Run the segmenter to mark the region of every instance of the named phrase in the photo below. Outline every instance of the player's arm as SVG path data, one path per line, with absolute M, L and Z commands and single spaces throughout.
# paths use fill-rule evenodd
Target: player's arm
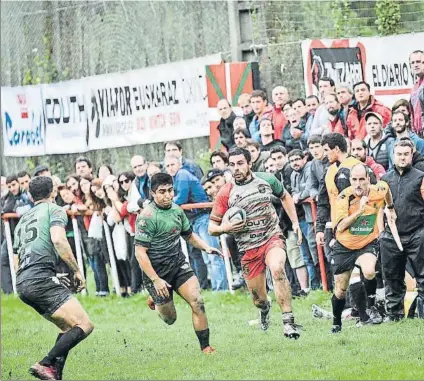
M 66 236 L 66 232 L 64 227 L 59 225 L 54 225 L 50 227 L 50 233 L 52 242 L 57 252 L 60 257 L 68 266 L 74 274 L 75 279 L 78 283 L 77 290 L 80 291 L 85 288 L 85 279 L 81 273 L 77 263 L 74 257 L 73 253 Z
M 208 227 L 208 231 L 210 235 L 214 236 L 218 236 L 225 233 L 233 233 L 241 230 L 244 225 L 244 221 L 239 221 L 231 223 L 222 219 L 225 213 L 229 208 L 228 206 L 229 194 L 230 189 L 228 184 L 221 188 L 218 193 L 213 206 Z
M 284 209 L 289 217 L 292 223 L 292 227 L 294 232 L 297 236 L 297 244 L 300 245 L 302 244 L 302 233 L 300 228 L 297 214 L 295 205 L 291 196 L 286 190 L 283 195 L 280 198 L 282 204 Z
M 222 254 L 219 250 L 215 248 L 210 246 L 204 241 L 195 233 L 193 233 L 188 237 L 188 242 L 194 247 L 200 249 L 200 250 L 208 253 L 209 254 L 213 254 L 217 255 L 222 256 Z
M 353 213 L 349 216 L 349 198 L 347 194 L 343 191 L 339 196 L 336 202 L 335 206 L 337 211 L 336 214 L 336 224 L 338 232 L 342 232 L 349 228 L 365 210 L 365 205 L 366 207 L 368 201 L 368 197 L 364 196 L 360 198 L 360 204 L 358 210 Z

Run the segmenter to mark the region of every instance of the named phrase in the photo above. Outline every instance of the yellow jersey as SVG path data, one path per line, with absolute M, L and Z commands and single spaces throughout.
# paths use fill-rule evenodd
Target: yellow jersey
M 380 209 L 385 206 L 385 198 L 389 189 L 388 183 L 381 181 L 374 185 L 370 185 L 368 196 L 369 200 L 365 207 L 364 212 L 343 232 L 336 231 L 336 238 L 338 242 L 347 248 L 353 250 L 361 249 L 379 237 L 379 233 L 377 223 L 377 217 Z M 337 199 L 335 206 L 336 214 L 335 227 L 344 219 L 355 213 L 359 210 L 361 197 L 356 196 L 354 192 L 354 188 L 351 186 L 341 192 Z

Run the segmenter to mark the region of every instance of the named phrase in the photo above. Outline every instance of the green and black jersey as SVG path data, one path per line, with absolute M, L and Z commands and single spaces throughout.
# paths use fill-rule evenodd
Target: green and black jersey
M 27 280 L 44 278 L 53 276 L 57 273 L 55 269 L 59 258 L 51 239 L 50 230 L 51 226 L 62 226 L 64 229 L 68 222 L 68 218 L 66 212 L 60 207 L 55 204 L 48 202 L 41 202 L 33 207 L 33 208 L 22 216 L 14 232 L 14 253 L 18 255 L 19 261 L 19 265 L 17 273 L 17 283 Z
M 193 233 L 190 224 L 183 210 L 177 205 L 173 203 L 171 207 L 167 209 L 160 208 L 153 201 L 140 213 L 136 221 L 135 244 L 147 248 L 147 254 L 155 271 L 160 275 L 166 273 L 175 266 L 179 266 L 186 259 L 181 249 L 180 236 L 189 236 Z

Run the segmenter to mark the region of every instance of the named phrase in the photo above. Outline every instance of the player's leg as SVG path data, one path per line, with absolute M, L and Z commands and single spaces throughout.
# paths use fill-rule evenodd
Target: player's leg
M 298 328 L 300 327 L 295 322 L 294 316 L 292 310 L 292 298 L 290 285 L 285 272 L 285 266 L 286 254 L 283 248 L 284 243 L 276 241 L 267 247 L 269 248 L 266 253 L 266 263 L 271 272 L 274 283 L 274 290 L 276 298 L 282 312 L 283 325 L 284 329 L 284 335 L 289 338 L 299 339 L 300 335 Z
M 193 326 L 199 342 L 202 351 L 206 353 L 211 353 L 215 350 L 210 346 L 209 339 L 210 332 L 209 331 L 207 318 L 203 298 L 200 292 L 200 287 L 196 276 L 193 275 L 187 280 L 177 289 L 177 293 L 189 304 L 192 310 L 192 316 Z
M 376 324 L 380 324 L 382 322 L 382 318 L 375 306 L 376 291 L 377 289 L 376 269 L 377 257 L 374 252 L 366 252 L 359 256 L 356 262 L 361 268 L 363 276 L 363 282 L 365 290 L 366 296 L 366 305 L 367 309 L 366 312 L 369 317 L 368 323 Z
M 251 295 L 254 304 L 260 311 L 260 326 L 264 331 L 268 329 L 269 325 L 269 315 L 271 304 L 267 296 L 266 281 L 265 264 L 263 270 L 263 271 L 255 276 L 253 277 L 247 276 L 245 270 L 245 279 L 247 287 Z
M 160 296 L 157 292 L 152 281 L 146 276 L 143 277 L 143 283 L 150 296 L 151 300 L 148 307 L 157 311 L 158 315 L 166 324 L 171 325 L 176 321 L 177 317 L 175 306 L 173 300 L 173 289 L 168 287 L 169 297 L 164 297 Z M 168 277 L 165 281 L 169 281 Z M 152 307 L 149 307 L 151 303 Z
M 332 298 L 333 320 L 333 326 L 331 332 L 333 333 L 337 333 L 341 331 L 342 321 L 342 313 L 344 309 L 346 301 L 346 292 L 349 286 L 349 281 L 351 274 L 351 270 L 338 274 L 334 275 L 334 294 Z
M 75 297 L 71 297 L 50 315 L 48 314 L 44 315 L 47 319 L 54 323 L 61 331 L 58 336 L 55 344 L 48 354 L 38 363 L 31 367 L 30 372 L 36 377 L 43 379 L 51 376 L 52 369 L 54 369 L 55 379 L 61 379 L 63 369 L 67 357 L 70 350 L 87 337 L 91 333 L 94 328 L 86 312 L 79 302 Z

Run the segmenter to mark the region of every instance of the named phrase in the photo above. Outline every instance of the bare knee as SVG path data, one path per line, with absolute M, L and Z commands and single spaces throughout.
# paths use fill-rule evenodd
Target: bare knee
M 93 323 L 89 320 L 89 321 L 81 325 L 79 325 L 82 330 L 83 330 L 86 335 L 87 336 L 91 334 L 94 329 L 94 327 Z
M 203 298 L 201 295 L 198 295 L 192 302 L 191 300 L 190 305 L 191 307 L 193 312 L 197 314 L 205 314 L 205 306 Z
M 176 315 L 161 315 L 162 320 L 168 325 L 173 325 L 177 319 Z
M 344 289 L 338 288 L 340 289 L 336 289 L 334 293 L 337 299 L 345 299 L 346 297 L 346 290 Z
M 363 275 L 366 280 L 371 280 L 375 278 L 375 274 L 376 275 L 374 270 L 365 270 L 367 271 L 363 271 Z
M 283 263 L 279 263 L 276 267 L 271 269 L 271 274 L 274 281 L 278 282 L 282 282 L 286 280 L 287 279 L 286 276 L 285 272 L 284 265 Z
M 268 300 L 254 299 L 253 301 L 255 306 L 260 309 L 266 309 L 268 304 L 269 304 Z

